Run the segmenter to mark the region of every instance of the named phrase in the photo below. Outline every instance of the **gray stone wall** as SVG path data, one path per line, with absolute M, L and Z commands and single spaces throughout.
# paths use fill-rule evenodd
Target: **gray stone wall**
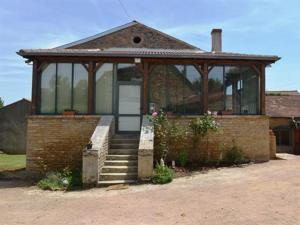
M 71 47 L 73 49 L 89 49 L 100 48 L 98 49 L 105 48 L 160 48 L 183 49 L 193 49 L 194 47 L 182 41 L 176 40 L 172 38 L 162 34 L 161 32 L 154 30 L 140 24 L 137 24 L 121 30 L 99 38 L 88 42 L 84 43 Z M 137 36 L 141 37 L 141 42 L 137 44 L 133 42 L 133 38 Z
M 27 117 L 30 113 L 31 109 L 31 102 L 25 99 L 22 100 L 6 106 L 0 109 L 0 150 L 6 153 L 11 154 L 26 154 L 26 137 Z

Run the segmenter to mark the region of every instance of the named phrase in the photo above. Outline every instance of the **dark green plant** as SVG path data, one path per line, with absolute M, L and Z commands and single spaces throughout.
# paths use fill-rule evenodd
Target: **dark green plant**
M 4 105 L 4 102 L 0 96 L 0 107 L 1 109 Z
M 180 151 L 178 156 L 178 160 L 181 167 L 184 167 L 186 165 L 188 158 L 187 152 L 185 151 Z
M 189 123 L 189 126 L 195 136 L 200 136 L 202 137 L 208 134 L 208 132 L 212 131 L 215 132 L 218 130 L 218 125 L 212 116 L 206 114 L 203 116 L 201 116 L 194 119 Z
M 163 184 L 170 183 L 173 179 L 174 175 L 174 171 L 170 168 L 165 165 L 157 163 L 155 168 L 154 171 L 151 181 L 155 184 Z
M 71 190 L 77 187 L 81 187 L 82 185 L 81 172 L 78 170 L 74 170 L 72 171 L 67 168 L 60 172 L 51 172 L 47 174 L 45 178 L 41 179 L 37 184 L 38 187 L 44 190 L 50 190 L 54 191 L 61 190 Z
M 239 147 L 234 143 L 232 147 L 225 151 L 224 157 L 223 157 L 222 161 L 227 164 L 232 165 L 237 165 L 242 163 L 246 161 L 245 160 L 244 154 L 241 148 Z
M 164 160 L 165 161 L 172 141 L 173 145 L 175 143 L 183 143 L 186 139 L 187 135 L 187 131 L 186 127 L 175 121 L 169 121 L 169 120 L 166 114 L 163 110 L 158 111 L 160 112 L 154 112 L 149 118 L 150 121 L 153 122 L 155 135 L 158 141 L 159 149 L 159 158 Z

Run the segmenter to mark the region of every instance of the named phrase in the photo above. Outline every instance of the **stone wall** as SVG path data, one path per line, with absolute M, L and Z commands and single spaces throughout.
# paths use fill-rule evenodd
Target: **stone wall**
M 216 116 L 216 120 L 220 125 L 219 131 L 208 135 L 208 138 L 204 138 L 198 142 L 195 148 L 193 147 L 194 143 L 191 136 L 186 144 L 174 143 L 171 148 L 169 154 L 169 160 L 178 160 L 178 155 L 180 151 L 185 150 L 188 154 L 188 160 L 192 162 L 202 162 L 204 161 L 209 162 L 221 159 L 224 154 L 225 150 L 233 146 L 233 142 L 237 147 L 241 148 L 245 156 L 252 161 L 259 162 L 268 161 L 270 157 L 269 130 L 269 118 L 266 116 Z M 186 126 L 193 117 L 183 117 L 175 119 Z M 157 139 L 155 142 L 156 146 L 155 150 L 157 153 Z M 206 151 L 207 148 L 210 151 Z
M 53 171 L 62 169 L 66 167 L 72 168 L 81 169 L 82 165 L 82 153 L 85 146 L 89 141 L 100 118 L 99 116 L 28 116 L 27 137 L 27 165 L 26 167 L 29 175 L 42 174 L 48 171 Z
M 147 27 L 141 24 L 137 24 L 124 29 L 123 29 L 97 39 L 93 40 L 71 47 L 73 49 L 89 49 L 100 48 L 98 49 L 105 48 L 161 48 L 182 49 L 191 49 L 196 48 L 182 41 L 176 40 L 175 39 L 162 34 L 162 33 L 153 29 Z M 137 36 L 141 38 L 141 42 L 137 44 L 133 42 L 133 38 Z
M 25 99 L 19 101 L 6 106 L 0 109 L 0 150 L 8 154 L 26 154 L 26 136 L 27 120 L 27 116 L 30 115 L 31 109 L 31 102 Z

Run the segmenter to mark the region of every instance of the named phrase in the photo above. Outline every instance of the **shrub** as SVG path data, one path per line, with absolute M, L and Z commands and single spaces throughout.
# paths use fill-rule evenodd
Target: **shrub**
M 40 188 L 44 190 L 50 190 L 54 191 L 61 190 L 69 190 L 73 189 L 77 187 L 81 187 L 82 185 L 81 172 L 77 170 L 75 170 L 71 171 L 67 168 L 60 172 L 51 172 L 46 175 L 46 177 L 40 180 L 37 185 Z
M 244 154 L 242 151 L 242 149 L 238 147 L 234 144 L 231 148 L 226 151 L 222 161 L 227 164 L 234 165 L 235 163 L 235 165 L 243 163 L 245 161 Z
M 184 167 L 185 166 L 187 162 L 188 156 L 186 151 L 180 151 L 178 156 L 178 160 L 181 167 Z
M 152 183 L 157 184 L 163 184 L 170 183 L 173 179 L 174 175 L 174 171 L 170 168 L 162 164 L 157 163 L 155 169 L 154 168 L 154 173 L 151 180 L 152 180 Z

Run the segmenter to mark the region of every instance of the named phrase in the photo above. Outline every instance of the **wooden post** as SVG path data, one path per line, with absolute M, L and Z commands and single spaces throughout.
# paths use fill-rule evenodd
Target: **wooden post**
M 202 76 L 202 113 L 207 113 L 208 109 L 208 65 L 206 62 L 203 66 L 202 71 L 203 71 Z
M 37 114 L 37 108 L 38 100 L 37 102 L 38 96 L 38 66 L 38 62 L 37 60 L 33 60 L 32 80 L 32 89 L 31 106 L 31 114 L 33 115 Z
M 95 85 L 94 78 L 95 80 L 94 64 L 91 60 L 89 63 L 88 72 L 88 114 L 94 114 L 95 97 L 94 92 L 95 94 Z
M 148 113 L 148 98 L 149 88 L 148 90 L 149 84 L 149 66 L 147 62 L 144 63 L 143 74 L 143 113 L 144 115 Z
M 260 68 L 261 73 L 260 74 L 260 113 L 261 115 L 265 115 L 265 65 L 262 64 Z

